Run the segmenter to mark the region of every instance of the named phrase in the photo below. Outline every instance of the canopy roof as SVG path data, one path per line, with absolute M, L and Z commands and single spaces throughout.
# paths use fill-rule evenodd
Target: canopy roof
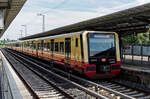
M 17 15 L 23 6 L 24 4 L 27 0 L 0 0 L 0 9 L 3 9 L 3 17 L 4 25 L 4 29 L 0 29 L 0 38 L 2 36 L 11 23 Z
M 46 32 L 33 35 L 22 38 L 19 40 L 23 40 L 36 38 L 43 37 L 47 36 L 60 34 L 65 33 L 75 32 L 84 30 L 88 30 L 105 31 L 109 31 L 118 32 L 116 33 L 123 35 L 121 36 L 128 35 L 129 35 L 133 33 L 145 32 L 148 31 L 149 26 L 150 22 L 150 3 L 146 4 L 132 8 L 117 12 L 107 15 L 92 19 L 85 21 L 84 21 L 77 23 L 62 27 L 51 30 Z

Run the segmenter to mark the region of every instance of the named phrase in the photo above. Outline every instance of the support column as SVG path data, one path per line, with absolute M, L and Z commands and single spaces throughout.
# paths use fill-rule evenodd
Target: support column
M 119 43 L 120 53 L 121 61 L 123 58 L 123 52 L 122 47 L 123 47 L 121 38 L 121 36 L 122 38 L 121 33 L 118 34 L 119 38 Z
M 133 56 L 134 52 L 134 40 L 133 42 L 134 38 L 133 40 L 135 33 L 133 33 L 131 39 L 132 37 L 132 63 L 134 60 L 134 54 Z

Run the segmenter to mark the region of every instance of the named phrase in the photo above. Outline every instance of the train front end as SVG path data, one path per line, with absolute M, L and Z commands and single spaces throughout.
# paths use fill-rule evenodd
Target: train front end
M 110 32 L 100 32 L 90 31 L 92 32 L 87 32 L 83 33 L 83 40 L 84 44 L 83 44 L 85 64 L 84 67 L 84 72 L 88 77 L 93 79 L 102 78 L 112 77 L 117 75 L 121 70 L 120 57 L 119 46 L 119 42 L 118 35 L 116 33 Z

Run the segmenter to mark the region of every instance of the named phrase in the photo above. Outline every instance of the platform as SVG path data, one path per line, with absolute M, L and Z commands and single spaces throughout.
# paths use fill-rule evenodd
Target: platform
M 123 78 L 124 79 L 132 81 L 144 86 L 148 88 L 150 88 L 150 62 L 148 58 L 149 57 L 143 56 L 139 56 L 125 55 L 124 57 L 123 55 L 122 64 L 122 70 L 121 74 Z
M 122 64 L 122 69 L 124 69 L 136 71 L 140 72 L 149 73 L 150 75 L 150 65 L 145 65 L 141 64 L 135 65 L 131 64 L 127 63 L 129 64 Z
M 122 68 L 120 76 L 121 79 L 135 83 L 140 85 L 146 88 L 150 89 L 150 70 L 146 70 L 146 68 L 143 69 L 139 67 L 133 66 L 133 68 L 131 64 L 130 66 L 128 65 L 123 65 Z
M 137 56 L 133 55 L 135 56 L 129 55 L 124 55 L 122 61 L 122 68 L 124 69 L 128 69 L 141 72 L 150 73 L 150 59 L 149 61 L 148 56 Z
M 0 61 L 1 59 L 0 71 L 2 74 L 1 80 L 2 84 L 1 82 L 2 90 L 2 99 L 33 99 L 33 98 L 28 90 L 24 84 L 13 69 L 9 63 L 6 59 L 4 55 L 0 52 Z

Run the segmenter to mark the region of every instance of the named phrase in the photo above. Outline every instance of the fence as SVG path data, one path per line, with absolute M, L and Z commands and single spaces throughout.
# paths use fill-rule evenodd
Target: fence
M 126 45 L 124 49 L 123 50 L 123 54 L 126 55 L 131 55 L 144 56 L 150 56 L 150 45 Z
M 149 62 L 150 58 L 150 45 L 127 45 L 123 48 L 122 49 L 122 58 L 123 62 L 129 60 L 127 61 L 131 60 L 132 62 L 136 60 L 141 62 L 142 64 L 144 60 L 144 62 Z

